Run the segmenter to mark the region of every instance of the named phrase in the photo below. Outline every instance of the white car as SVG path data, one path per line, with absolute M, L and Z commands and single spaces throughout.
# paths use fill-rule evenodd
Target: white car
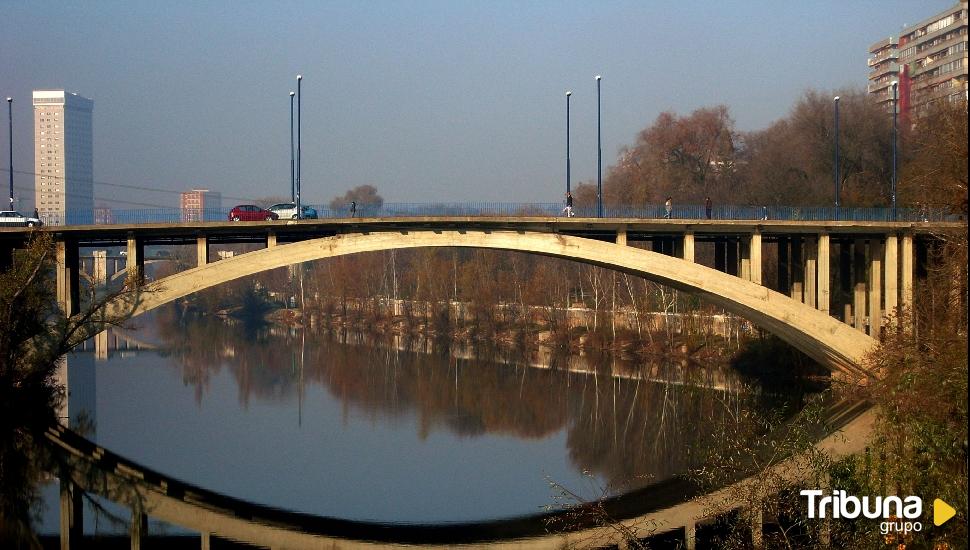
M 25 216 L 16 211 L 0 211 L 0 226 L 36 227 L 44 224 L 39 218 Z
M 267 210 L 276 213 L 279 217 L 279 219 L 297 219 L 296 212 L 297 212 L 295 203 L 291 202 L 286 203 L 281 203 L 270 206 Z M 317 211 L 313 208 L 305 205 L 302 205 L 303 214 L 302 219 L 316 219 L 318 215 Z

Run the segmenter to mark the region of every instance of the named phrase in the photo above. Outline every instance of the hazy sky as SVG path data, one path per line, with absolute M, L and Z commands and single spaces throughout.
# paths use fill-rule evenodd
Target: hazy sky
M 948 0 L 898 0 L 603 2 L 488 1 L 206 2 L 45 2 L 0 0 L 0 96 L 14 97 L 14 170 L 33 171 L 31 90 L 47 88 L 71 90 L 94 100 L 94 160 L 97 202 L 110 198 L 161 206 L 177 206 L 179 190 L 202 186 L 224 193 L 226 206 L 242 199 L 289 194 L 289 91 L 296 91 L 296 75 L 302 72 L 302 177 L 304 202 L 323 203 L 357 185 L 374 184 L 387 201 L 559 201 L 565 182 L 565 90 L 571 90 L 573 183 L 596 178 L 596 74 L 602 74 L 603 170 L 665 109 L 685 114 L 700 107 L 726 103 L 740 130 L 759 129 L 785 115 L 805 89 L 833 90 L 866 86 L 868 45 L 955 4 Z M 32 197 L 33 176 L 15 173 L 16 193 Z M 6 169 L 8 135 L 5 127 L 0 140 Z M 165 191 L 146 192 L 104 184 L 124 184 Z

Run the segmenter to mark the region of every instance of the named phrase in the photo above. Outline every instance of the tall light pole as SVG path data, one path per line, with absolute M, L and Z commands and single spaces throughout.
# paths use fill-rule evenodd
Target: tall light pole
M 836 219 L 839 219 L 840 215 L 839 209 L 840 207 L 840 162 L 839 139 L 839 96 L 834 96 L 834 140 L 835 144 L 834 151 L 834 181 L 835 203 L 835 209 Z
M 595 77 L 597 84 L 597 140 L 598 160 L 597 164 L 598 168 L 597 181 L 597 209 L 598 217 L 603 217 L 602 186 L 602 160 L 601 137 L 601 75 Z
M 571 172 L 570 149 L 570 103 L 571 91 L 566 91 L 566 168 L 566 191 L 567 193 L 571 192 Z
M 12 114 L 12 97 L 8 97 L 6 98 L 8 105 L 8 118 L 9 140 L 9 192 L 10 210 L 14 210 L 14 199 L 13 176 L 13 153 Z
M 892 134 L 892 169 L 891 190 L 892 212 L 892 218 L 895 222 L 897 218 L 897 203 L 896 198 L 897 176 L 897 125 L 898 97 L 897 93 L 898 89 L 898 81 L 893 81 L 891 87 L 892 87 L 893 101 Z
M 301 165 L 302 161 L 301 148 L 301 117 L 302 113 L 301 104 L 301 91 L 302 75 L 298 73 L 297 78 L 297 146 L 296 163 L 296 186 L 295 201 L 297 219 L 302 219 L 301 190 Z
M 291 174 L 291 201 L 295 203 L 296 201 L 295 173 L 294 140 L 294 100 L 295 92 L 289 92 L 290 104 L 290 141 L 291 157 L 290 162 Z

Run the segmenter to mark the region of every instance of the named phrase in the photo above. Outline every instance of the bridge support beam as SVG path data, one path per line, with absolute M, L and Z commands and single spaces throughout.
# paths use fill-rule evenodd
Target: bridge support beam
M 129 232 L 127 240 L 127 280 L 135 286 L 141 285 L 144 281 L 144 241 L 134 235 L 134 233 Z
M 740 254 L 740 277 L 745 280 L 751 281 L 750 239 L 741 238 L 739 242 Z
M 886 315 L 895 318 L 899 292 L 898 279 L 899 264 L 898 263 L 898 240 L 896 234 L 888 234 L 885 243 L 884 266 L 884 279 L 885 283 L 884 292 L 884 306 Z
M 56 241 L 56 277 L 57 299 L 63 313 L 68 316 L 76 315 L 80 310 L 79 277 L 79 251 L 77 242 L 62 239 Z
M 901 241 L 901 248 L 899 252 L 901 261 L 900 284 L 901 293 L 900 302 L 900 306 L 908 312 L 912 312 L 913 304 L 914 248 L 913 238 L 912 234 L 903 234 Z
M 817 242 L 814 236 L 809 236 L 804 239 L 804 303 L 814 308 L 817 308 L 817 274 L 818 252 Z
M 626 226 L 623 226 L 619 228 L 618 227 L 616 236 L 615 243 L 619 245 L 626 246 L 627 244 L 627 230 Z
M 803 289 L 805 276 L 802 263 L 803 253 L 803 244 L 800 236 L 790 238 L 790 260 L 789 264 L 790 276 L 790 297 L 796 301 L 804 303 Z
M 817 309 L 826 313 L 830 313 L 830 236 L 826 233 L 818 235 L 817 246 Z
M 80 488 L 70 481 L 67 472 L 62 472 L 60 482 L 60 550 L 71 550 L 73 540 L 75 548 L 80 548 L 82 544 L 83 528 L 83 502 Z
M 131 550 L 140 550 L 144 539 L 147 535 L 148 529 L 147 515 L 140 509 L 140 506 L 135 506 L 132 510 L 130 522 L 130 544 Z
M 762 284 L 762 237 L 760 232 L 756 231 L 750 236 L 748 246 L 750 263 L 751 277 L 751 281 L 760 285 Z
M 266 248 L 271 248 L 277 246 L 277 236 L 275 232 L 271 231 L 267 233 Z
M 866 329 L 865 319 L 866 313 L 866 270 L 867 266 L 866 247 L 866 241 L 862 239 L 855 239 L 853 248 L 854 248 L 852 263 L 854 274 L 853 299 L 852 305 L 854 316 L 853 325 L 856 329 L 865 333 Z
M 108 280 L 107 263 L 107 250 L 93 250 L 92 280 L 96 286 L 102 286 L 106 284 Z
M 683 235 L 682 258 L 687 261 L 691 262 L 695 262 L 695 238 L 693 232 L 687 232 Z
M 868 302 L 869 310 L 869 321 L 868 334 L 875 338 L 879 336 L 880 330 L 882 323 L 881 303 L 882 291 L 882 264 L 883 252 L 881 249 L 881 242 L 877 239 L 872 239 L 869 245 L 870 249 L 869 280 L 869 297 Z
M 201 235 L 197 237 L 197 267 L 205 266 L 208 263 L 209 249 L 207 236 Z

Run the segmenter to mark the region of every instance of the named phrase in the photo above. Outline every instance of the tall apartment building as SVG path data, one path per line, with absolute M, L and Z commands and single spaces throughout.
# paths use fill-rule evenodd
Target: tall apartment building
M 968 39 L 968 2 L 959 2 L 954 6 L 916 24 L 905 26 L 898 37 L 889 37 L 870 46 L 868 64 L 870 68 L 868 90 L 878 102 L 885 105 L 888 111 L 892 108 L 892 82 L 898 82 L 897 90 L 900 113 L 905 116 L 911 113 L 918 114 L 935 101 L 967 99 L 968 83 L 967 43 Z
M 221 193 L 217 192 L 213 192 L 206 189 L 195 189 L 181 193 L 180 200 L 181 220 L 185 222 L 192 221 L 205 221 L 208 219 L 222 219 L 221 212 Z
M 44 219 L 53 224 L 65 223 L 74 224 L 92 223 L 94 202 L 93 185 L 93 128 L 92 123 L 93 101 L 74 93 L 61 90 L 34 90 L 33 95 L 34 123 L 35 177 L 35 205 Z

